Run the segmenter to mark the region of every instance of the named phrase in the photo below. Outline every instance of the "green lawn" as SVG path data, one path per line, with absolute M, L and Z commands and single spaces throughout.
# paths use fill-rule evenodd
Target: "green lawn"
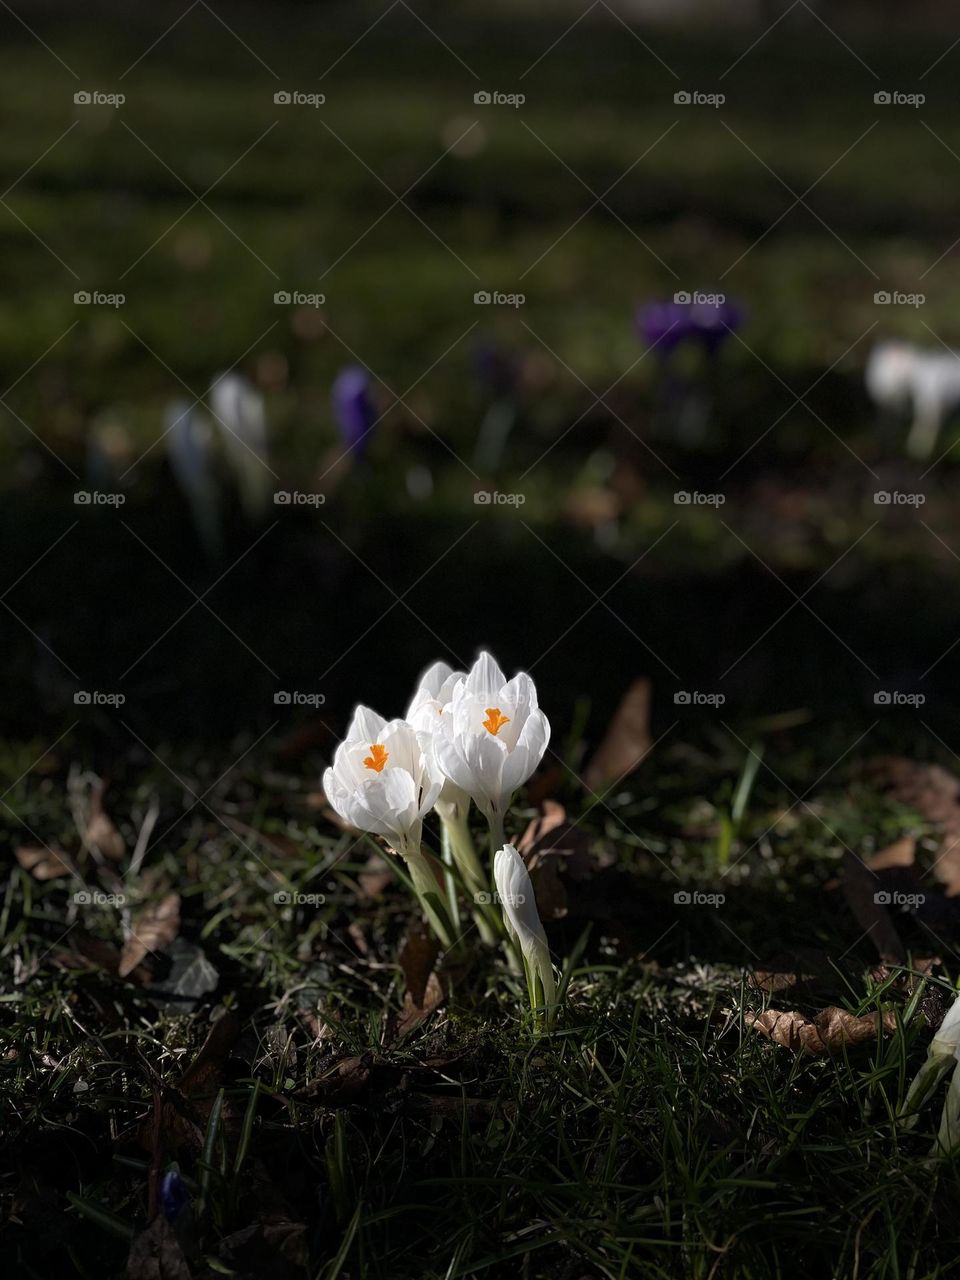
M 960 183 L 952 54 L 924 77 L 924 109 L 874 106 L 878 87 L 913 89 L 950 39 L 842 29 L 852 52 L 815 21 L 786 21 L 743 58 L 745 32 L 626 30 L 600 9 L 559 41 L 572 18 L 503 19 L 423 5 L 391 9 L 296 5 L 215 13 L 126 10 L 99 29 L 78 13 L 0 16 L 3 86 L 0 343 L 4 689 L 0 768 L 7 874 L 0 915 L 1 1253 L 11 1276 L 122 1277 L 136 1237 L 130 1280 L 185 1279 L 137 1260 L 164 1170 L 179 1164 L 195 1221 L 180 1231 L 191 1274 L 391 1280 L 842 1277 L 935 1280 L 956 1267 L 957 1161 L 929 1156 L 940 1102 L 908 1133 L 894 1118 L 959 975 L 956 910 L 929 876 L 941 833 L 935 821 L 863 778 L 862 760 L 886 754 L 956 766 L 955 589 L 960 533 L 957 474 L 949 456 L 930 470 L 903 458 L 904 426 L 878 424 L 861 385 L 866 349 L 880 335 L 960 347 L 953 199 Z M 405 1033 L 403 941 L 414 913 L 398 882 L 371 884 L 370 845 L 338 831 L 318 803 L 319 776 L 356 700 L 396 715 L 418 670 L 439 655 L 466 665 L 482 643 L 534 675 L 555 731 L 542 796 L 564 802 L 592 861 L 547 932 L 567 998 L 555 1033 L 534 1038 L 517 979 L 483 946 L 444 966 L 445 1003 Z M 234 364 L 263 390 L 277 487 L 324 492 L 324 506 L 247 519 L 227 496 L 222 560 L 206 561 L 164 455 L 165 411 Z M 668 381 L 633 329 L 637 304 L 699 287 L 742 300 L 747 318 L 721 354 L 704 438 L 685 443 Z M 839 886 L 846 854 L 864 857 L 914 834 L 929 903 L 895 916 L 907 960 L 885 968 Z M 654 751 L 599 802 L 578 781 L 624 690 L 638 674 L 652 677 Z M 885 1034 L 831 1055 L 806 1056 L 770 1042 L 749 1024 L 765 1008 L 886 1015 Z M 364 462 L 342 468 L 329 384 L 347 362 L 368 366 L 381 419 Z M 82 892 L 126 895 L 128 912 L 179 893 L 180 934 L 129 977 L 116 972 L 126 919 L 113 904 L 74 900 Z M 477 343 L 495 341 L 517 370 L 516 423 L 498 458 L 485 461 L 477 437 L 491 397 L 475 373 Z M 80 840 L 93 773 L 126 848 L 115 866 Z M 114 442 L 119 510 L 76 506 L 91 480 L 90 437 Z M 73 873 L 40 880 L 16 858 L 22 845 L 65 851 Z M 730 815 L 751 746 L 764 754 L 738 823 Z M 275 703 L 278 688 L 323 694 L 317 716 Z M 877 691 L 923 689 L 919 713 L 878 705 Z M 722 109 L 675 105 L 679 88 L 727 94 Z M 877 289 L 924 293 L 921 308 L 875 306 Z M 79 690 L 123 691 L 119 711 L 74 702 Z M 687 689 L 724 693 L 719 713 L 675 702 Z M 520 308 L 475 306 L 476 290 L 524 294 Z M 475 105 L 476 90 L 525 94 L 521 108 Z M 277 90 L 326 94 L 321 108 L 274 104 Z M 74 105 L 77 90 L 125 94 L 121 107 Z M 925 494 L 922 508 L 877 505 L 880 490 Z M 275 304 L 277 291 L 325 294 L 321 308 Z M 75 305 L 82 290 L 124 294 L 121 307 Z M 521 495 L 522 505 L 476 505 L 478 489 Z M 679 490 L 723 494 L 721 506 L 677 504 Z M 677 892 L 724 895 L 720 906 L 677 903 Z M 518 837 L 537 806 L 524 794 L 511 832 Z M 278 903 L 276 894 L 323 895 L 322 905 Z

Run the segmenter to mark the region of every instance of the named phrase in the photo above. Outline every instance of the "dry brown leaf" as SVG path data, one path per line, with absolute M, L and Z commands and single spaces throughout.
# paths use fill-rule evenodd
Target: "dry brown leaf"
M 750 974 L 750 984 L 758 990 L 773 994 L 812 980 L 814 975 L 791 972 L 783 972 L 763 970 L 757 970 Z
M 600 745 L 584 772 L 584 782 L 593 792 L 602 792 L 638 767 L 652 746 L 650 731 L 651 685 L 647 678 L 639 678 L 630 685 L 615 714 Z
M 421 1004 L 440 948 L 434 937 L 418 925 L 414 924 L 408 928 L 399 952 L 398 961 L 404 976 L 407 991 L 417 1005 Z
M 564 881 L 568 876 L 575 880 L 589 877 L 598 865 L 590 853 L 590 838 L 580 828 L 568 822 L 565 807 L 554 800 L 545 800 L 538 816 L 531 821 L 517 845 L 518 851 L 526 863 L 533 882 L 538 908 L 542 919 L 559 919 L 567 914 L 568 902 Z
M 369 1055 L 344 1058 L 322 1076 L 311 1081 L 295 1095 L 298 1102 L 320 1102 L 330 1105 L 347 1105 L 355 1101 L 365 1090 L 371 1075 L 371 1060 Z
M 118 862 L 123 859 L 125 852 L 125 842 L 110 818 L 104 810 L 102 801 L 105 788 L 102 783 L 94 787 L 91 793 L 85 839 L 86 843 L 107 859 Z
M 181 1077 L 178 1086 L 183 1095 L 194 1097 L 203 1094 L 210 1094 L 219 1086 L 225 1062 L 239 1034 L 240 1026 L 239 1016 L 228 1010 L 215 1021 L 196 1057 Z
M 157 903 L 140 913 L 132 925 L 130 935 L 124 943 L 118 971 L 119 977 L 125 977 L 143 961 L 147 955 L 172 943 L 178 935 L 180 920 L 180 894 L 171 891 Z
M 882 961 L 898 964 L 905 963 L 906 952 L 892 918 L 885 905 L 877 899 L 881 883 L 874 872 L 869 868 L 851 850 L 845 850 L 843 864 L 843 889 L 846 900 L 860 928 L 870 936 Z
M 916 839 L 912 836 L 905 836 L 879 851 L 866 860 L 866 865 L 871 871 L 876 872 L 897 868 L 904 868 L 912 866 L 915 861 L 916 849 Z
M 419 1003 L 414 1001 L 410 991 L 405 992 L 403 1008 L 396 1026 L 396 1037 L 401 1038 L 425 1020 L 443 1004 L 446 998 L 446 992 L 442 983 L 435 972 L 431 972 Z
M 185 1150 L 197 1151 L 201 1148 L 205 1130 L 217 1091 L 222 1083 L 226 1061 L 239 1033 L 240 1019 L 233 1011 L 227 1011 L 213 1024 L 196 1056 L 181 1076 L 175 1089 L 164 1090 L 162 1098 L 141 1123 L 137 1139 L 143 1149 L 153 1152 L 159 1145 L 174 1152 Z M 230 1105 L 227 1101 L 224 1110 L 225 1123 L 230 1117 Z
M 54 849 L 41 846 L 19 846 L 15 854 L 17 861 L 22 868 L 30 873 L 39 881 L 44 881 L 70 874 L 72 869 L 66 854 Z
M 960 778 L 938 765 L 921 764 L 899 757 L 885 757 L 869 763 L 864 772 L 869 780 L 886 789 L 895 800 L 918 811 L 926 820 L 941 827 L 944 838 L 931 869 L 936 878 L 944 885 L 947 898 L 960 894 Z
M 191 1280 L 191 1273 L 173 1227 L 162 1214 L 158 1214 L 150 1225 L 134 1238 L 128 1259 L 126 1274 L 127 1280 Z
M 393 1038 L 401 1038 L 442 1005 L 447 995 L 443 984 L 434 971 L 434 966 L 439 950 L 436 940 L 419 925 L 411 925 L 406 933 L 398 958 L 406 983 L 403 1007 L 393 1031 Z
M 811 1020 L 797 1010 L 782 1011 L 771 1008 L 758 1015 L 747 1012 L 746 1024 L 783 1047 L 812 1056 L 836 1053 L 849 1046 L 855 1046 L 877 1038 L 881 1029 L 892 1032 L 896 1027 L 896 1018 L 892 1012 L 881 1014 L 875 1013 L 858 1016 L 836 1006 L 829 1006 Z

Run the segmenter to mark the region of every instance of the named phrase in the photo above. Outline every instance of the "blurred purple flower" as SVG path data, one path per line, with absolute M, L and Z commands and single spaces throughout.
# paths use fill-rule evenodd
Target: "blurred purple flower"
M 653 302 L 641 305 L 636 312 L 636 326 L 640 337 L 647 347 L 654 347 L 663 358 L 684 342 L 692 340 L 700 342 L 711 356 L 717 353 L 731 331 L 736 331 L 744 321 L 744 309 L 738 302 L 725 300 L 717 305 L 698 302 Z
M 346 366 L 337 375 L 332 385 L 331 394 L 333 413 L 344 444 L 357 456 L 362 457 L 366 450 L 368 434 L 379 417 L 371 395 L 371 377 L 367 370 L 360 366 Z
M 174 1222 L 188 1203 L 189 1199 L 186 1189 L 180 1174 L 176 1169 L 170 1169 L 161 1178 L 159 1190 L 159 1196 L 164 1215 L 169 1222 Z
M 510 397 L 515 390 L 518 372 L 516 362 L 512 356 L 490 338 L 481 337 L 474 344 L 472 353 L 474 373 L 483 391 L 497 399 Z

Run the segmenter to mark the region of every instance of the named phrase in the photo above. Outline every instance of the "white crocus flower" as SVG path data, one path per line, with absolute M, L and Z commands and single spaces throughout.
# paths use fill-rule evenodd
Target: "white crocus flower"
M 212 383 L 209 393 L 210 409 L 219 428 L 225 457 L 236 479 L 242 504 L 246 514 L 253 519 L 261 516 L 267 507 L 274 477 L 268 462 L 267 422 L 263 397 L 251 382 L 242 375 L 228 371 L 218 375 Z
M 450 706 L 456 685 L 466 678 L 465 673 L 456 671 L 443 661 L 436 661 L 421 674 L 417 689 L 408 706 L 405 717 L 417 730 L 432 735 L 438 731 L 440 719 Z M 471 799 L 468 794 L 445 777 L 441 794 L 436 806 L 438 814 L 452 818 L 466 814 Z
M 493 850 L 503 845 L 503 817 L 517 788 L 530 777 L 538 765 L 549 742 L 550 728 L 546 716 L 538 708 L 535 684 L 528 674 L 520 673 L 508 682 L 492 655 L 482 652 L 465 678 L 455 684 L 449 706 L 439 718 L 433 741 L 437 758 L 444 777 L 470 795 L 490 823 Z
M 532 1010 L 543 1009 L 547 1027 L 551 1024 L 556 1002 L 555 980 L 546 936 L 539 916 L 531 879 L 523 861 L 515 848 L 508 843 L 496 853 L 494 863 L 494 878 L 507 932 L 522 952 Z
M 363 831 L 382 836 L 393 850 L 403 857 L 418 896 L 441 940 L 449 946 L 453 938 L 440 897 L 440 887 L 421 846 L 423 819 L 439 797 L 444 780 L 436 765 L 429 737 L 401 718 L 389 722 L 365 706 L 356 707 L 344 741 L 338 746 L 331 766 L 324 772 L 323 785 L 328 801 L 344 821 Z
M 953 1073 L 943 1108 L 938 1136 L 934 1151 L 950 1152 L 960 1145 L 960 999 L 956 999 L 946 1014 L 928 1049 L 927 1058 L 911 1085 L 900 1112 L 906 1127 L 911 1128 L 916 1124 L 917 1112 L 930 1097 L 940 1080 L 953 1068 Z
M 473 915 L 480 934 L 485 942 L 496 942 L 499 930 L 496 914 L 489 906 L 490 888 L 486 873 L 478 857 L 470 831 L 468 817 L 471 800 L 469 794 L 445 777 L 435 808 L 443 827 L 445 860 L 454 864 L 473 898 Z M 432 740 L 438 731 L 441 717 L 449 712 L 454 690 L 467 677 L 464 672 L 456 671 L 443 661 L 436 661 L 421 674 L 417 689 L 406 711 L 406 718 L 417 730 L 430 734 Z M 453 911 L 456 901 L 456 887 L 451 883 L 451 907 Z

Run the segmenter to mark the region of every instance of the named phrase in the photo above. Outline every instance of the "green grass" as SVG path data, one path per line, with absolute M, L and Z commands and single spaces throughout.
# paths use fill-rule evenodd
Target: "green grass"
M 130 1236 L 145 1225 L 152 1151 L 163 1169 L 177 1159 L 193 1201 L 197 1259 L 220 1257 L 243 1269 L 240 1232 L 258 1222 L 305 1224 L 293 1274 L 452 1277 L 477 1275 L 755 1277 L 835 1273 L 877 1277 L 946 1275 L 958 1191 L 954 1161 L 929 1157 L 937 1105 L 906 1135 L 893 1117 L 929 1040 L 924 1014 L 905 995 L 906 973 L 871 978 L 871 947 L 827 881 L 838 874 L 843 844 L 865 854 L 922 822 L 839 772 L 785 818 L 792 795 L 826 767 L 833 744 L 799 730 L 767 739 L 766 760 L 786 784 L 761 767 L 725 876 L 716 865 L 713 817 L 731 799 L 743 754 L 734 738 L 676 743 L 586 818 L 584 828 L 615 865 L 570 893 L 570 916 L 550 928 L 556 962 L 574 953 L 567 1002 L 554 1035 L 533 1038 L 522 991 L 496 956 L 477 949 L 468 968 L 450 972 L 447 1006 L 399 1042 L 391 1031 L 405 988 L 396 955 L 410 905 L 397 886 L 370 900 L 357 889 L 369 849 L 329 830 L 305 802 L 320 763 L 308 757 L 292 767 L 265 744 L 220 782 L 221 764 L 183 753 L 168 762 L 195 793 L 214 786 L 199 807 L 159 764 L 134 770 L 108 794 L 108 807 L 131 845 L 152 799 L 160 810 L 143 874 L 182 893 L 182 935 L 202 949 L 221 975 L 217 992 L 181 1009 L 88 963 L 69 969 L 55 962 L 76 930 L 118 946 L 122 932 L 116 908 L 72 905 L 72 881 L 35 882 L 19 867 L 10 871 L 3 904 L 4 957 L 14 976 L 4 992 L 2 1073 L 8 1176 L 6 1247 L 16 1275 L 121 1275 Z M 747 1028 L 743 1016 L 768 1004 L 813 1013 L 833 1002 L 858 1013 L 896 1008 L 907 1021 L 876 1043 L 829 1058 L 797 1058 Z M 142 1136 L 159 1097 L 171 1104 L 213 1018 L 235 1016 L 237 1036 L 223 1065 L 184 1105 L 196 1128 L 168 1119 L 159 1146 Z M 30 776 L 6 798 L 16 817 L 50 843 L 75 849 L 61 766 L 48 758 L 44 777 Z M 768 998 L 749 981 L 752 970 L 812 967 L 812 982 Z M 719 908 L 675 906 L 678 886 L 727 895 Z M 917 928 L 914 955 L 940 953 L 946 966 L 932 981 L 945 985 L 955 958 Z M 323 906 L 276 906 L 279 891 L 324 894 Z M 112 885 L 82 853 L 77 860 L 89 887 Z M 558 792 L 576 818 L 584 803 L 571 781 Z M 7 765 L 25 769 L 37 755 L 29 743 Z M 279 1268 L 277 1234 L 260 1247 Z M 127 888 L 133 907 L 147 883 L 137 876 Z

